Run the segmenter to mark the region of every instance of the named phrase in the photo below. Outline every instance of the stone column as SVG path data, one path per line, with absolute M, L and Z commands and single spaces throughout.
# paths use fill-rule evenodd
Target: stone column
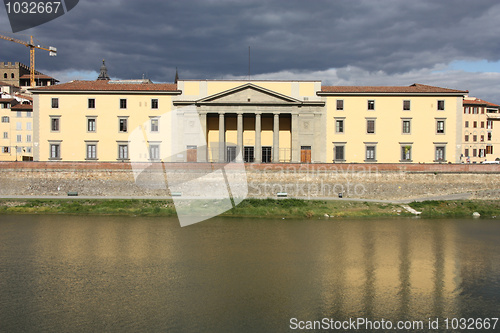
M 261 163 L 262 161 L 262 156 L 261 135 L 261 113 L 256 113 L 255 116 L 255 162 L 257 163 Z
M 239 152 L 239 153 L 236 160 L 238 162 L 242 162 L 243 160 L 243 153 L 244 155 L 243 146 L 243 114 L 238 112 L 237 117 L 237 145 Z
M 292 140 L 291 145 L 291 162 L 294 163 L 299 163 L 300 159 L 299 135 L 299 127 L 298 114 L 293 114 L 292 112 L 291 119 L 291 136 Z
M 273 151 L 272 162 L 275 163 L 279 163 L 279 113 L 274 113 L 273 130 Z
M 203 112 L 199 114 L 200 122 L 202 130 L 202 136 L 207 144 L 204 146 L 198 146 L 197 153 L 197 161 L 200 162 L 207 162 L 207 151 L 208 147 L 207 126 L 207 114 Z
M 218 161 L 222 163 L 223 162 L 225 162 L 225 116 L 224 112 L 219 112 L 219 154 Z

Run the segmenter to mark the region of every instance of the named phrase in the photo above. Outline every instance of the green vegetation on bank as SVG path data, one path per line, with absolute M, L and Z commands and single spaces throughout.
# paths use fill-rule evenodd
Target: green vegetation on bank
M 348 218 L 381 217 L 414 216 L 398 204 L 338 200 L 327 201 L 319 200 L 285 199 L 246 199 L 236 207 L 220 215 L 222 216 L 239 217 L 294 218 Z M 67 214 L 90 215 L 172 216 L 177 214 L 172 200 L 121 199 L 0 199 L 0 214 Z M 500 200 L 477 200 L 473 201 L 435 201 L 413 202 L 408 205 L 420 212 L 423 218 L 448 218 L 471 217 L 474 212 L 480 213 L 482 217 L 489 218 L 500 216 Z

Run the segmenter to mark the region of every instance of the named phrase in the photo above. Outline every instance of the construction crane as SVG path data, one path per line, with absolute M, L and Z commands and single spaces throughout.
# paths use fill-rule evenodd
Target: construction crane
M 57 49 L 51 46 L 47 48 L 48 47 L 43 47 L 39 45 L 35 45 L 33 41 L 33 36 L 30 36 L 30 42 L 25 42 L 25 41 L 6 36 L 0 34 L 0 38 L 20 44 L 24 45 L 30 48 L 30 86 L 34 87 L 36 86 L 35 79 L 35 49 L 39 49 L 49 51 L 49 56 L 57 56 Z

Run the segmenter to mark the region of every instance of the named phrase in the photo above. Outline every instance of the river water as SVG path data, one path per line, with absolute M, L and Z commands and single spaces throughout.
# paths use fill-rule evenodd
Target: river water
M 396 325 L 415 321 L 415 332 L 427 332 L 431 324 L 434 332 L 460 331 L 458 318 L 474 318 L 474 325 L 500 316 L 500 225 L 498 220 L 426 220 L 422 219 L 344 220 L 215 219 L 182 228 L 176 219 L 132 217 L 46 216 L 0 215 L 0 332 L 288 332 L 321 324 L 332 331 L 351 320 L 359 322 L 358 331 L 387 331 L 398 331 Z M 475 332 L 500 330 L 500 322 L 494 330 L 476 329 Z

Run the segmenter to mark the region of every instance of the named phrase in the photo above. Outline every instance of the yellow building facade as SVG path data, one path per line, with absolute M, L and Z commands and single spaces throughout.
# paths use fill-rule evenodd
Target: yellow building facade
M 320 81 L 209 81 L 181 80 L 174 84 L 155 84 L 147 80 L 131 81 L 75 81 L 55 86 L 33 89 L 35 116 L 35 160 L 94 161 L 226 162 L 236 160 L 261 163 L 458 163 L 463 152 L 463 111 L 462 100 L 468 92 L 416 84 L 405 87 L 354 87 L 322 86 Z

